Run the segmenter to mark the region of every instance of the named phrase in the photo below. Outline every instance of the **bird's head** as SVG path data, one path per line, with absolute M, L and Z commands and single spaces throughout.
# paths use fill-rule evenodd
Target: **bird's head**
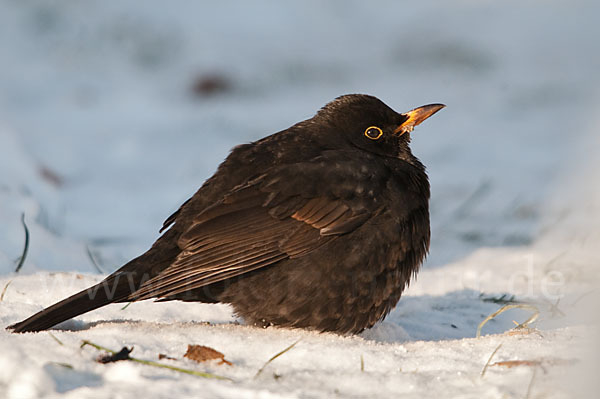
M 333 135 L 335 140 L 342 140 L 348 144 L 373 153 L 409 160 L 413 158 L 408 145 L 410 141 L 410 132 L 418 125 L 441 109 L 446 106 L 442 104 L 431 104 L 419 107 L 404 113 L 398 113 L 375 97 L 367 95 L 352 94 L 341 96 L 324 106 L 313 119 L 320 124 L 328 127 L 327 131 Z

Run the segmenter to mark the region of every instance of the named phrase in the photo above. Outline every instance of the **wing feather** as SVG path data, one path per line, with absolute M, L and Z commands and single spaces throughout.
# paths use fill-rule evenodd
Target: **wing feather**
M 369 213 L 362 211 L 358 213 L 353 212 L 349 205 L 340 199 L 321 196 L 314 198 L 304 198 L 300 195 L 282 194 L 276 188 L 277 179 L 270 179 L 267 185 L 260 177 L 232 190 L 219 202 L 200 213 L 181 235 L 178 241 L 181 251 L 174 262 L 157 276 L 147 281 L 128 299 L 137 300 L 153 298 L 168 299 L 184 292 L 238 276 L 276 263 L 287 258 L 303 256 L 342 234 L 350 232 L 368 219 Z

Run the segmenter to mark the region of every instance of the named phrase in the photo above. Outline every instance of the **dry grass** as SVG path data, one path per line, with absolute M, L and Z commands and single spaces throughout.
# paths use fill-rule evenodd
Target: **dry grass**
M 211 373 L 201 372 L 194 370 L 186 369 L 157 362 L 130 357 L 127 354 L 127 360 L 155 367 L 168 369 L 174 371 L 196 376 L 206 378 L 226 380 L 232 380 L 229 378 L 217 375 Z M 80 347 L 91 346 L 96 349 L 104 351 L 116 356 L 118 352 L 101 346 L 90 341 L 84 339 Z
M 476 337 L 479 338 L 481 335 L 481 331 L 484 325 L 491 320 L 497 316 L 509 310 L 517 308 L 530 310 L 530 311 L 534 312 L 532 316 L 524 322 L 519 324 L 517 322 L 517 327 L 514 329 L 519 329 L 528 328 L 530 324 L 534 322 L 538 318 L 539 314 L 539 310 L 536 306 L 529 304 L 519 303 L 521 304 L 508 304 L 503 306 L 499 309 L 493 313 L 489 315 L 478 325 Z
M 259 369 L 254 378 L 257 378 L 269 364 L 273 361 L 293 348 L 301 339 L 300 339 L 295 342 L 273 356 Z

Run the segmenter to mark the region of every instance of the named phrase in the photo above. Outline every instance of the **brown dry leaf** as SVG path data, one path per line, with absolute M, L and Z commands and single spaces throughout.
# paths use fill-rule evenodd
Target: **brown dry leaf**
M 541 336 L 541 335 L 540 331 L 534 328 L 516 328 L 507 331 L 503 334 L 511 336 L 522 335 L 536 334 Z
M 535 367 L 539 366 L 546 374 L 547 370 L 545 366 L 568 365 L 572 365 L 577 363 L 579 361 L 576 359 L 570 359 L 548 358 L 537 360 L 518 360 L 500 361 L 489 365 L 492 366 L 501 366 L 509 368 L 520 366 L 526 366 Z
M 199 97 L 207 97 L 226 92 L 231 90 L 232 83 L 228 77 L 220 73 L 217 72 L 213 73 L 208 73 L 197 77 L 192 84 L 192 93 Z
M 518 366 L 536 366 L 541 365 L 542 361 L 532 360 L 510 360 L 508 361 L 502 361 L 491 364 L 491 366 L 502 366 L 510 368 Z
M 198 345 L 188 345 L 188 349 L 184 356 L 188 358 L 197 362 L 203 362 L 213 360 L 221 360 L 218 364 L 223 364 L 234 365 L 225 359 L 224 358 L 224 354 L 212 348 L 206 346 Z
M 64 179 L 57 173 L 51 169 L 46 166 L 42 165 L 38 169 L 40 176 L 46 181 L 58 189 L 64 185 Z

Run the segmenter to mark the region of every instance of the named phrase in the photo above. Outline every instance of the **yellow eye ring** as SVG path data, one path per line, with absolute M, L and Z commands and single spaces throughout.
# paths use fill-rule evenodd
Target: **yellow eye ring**
M 368 138 L 372 140 L 377 140 L 382 137 L 383 133 L 382 129 L 378 127 L 374 126 L 370 126 L 365 130 L 364 135 Z

